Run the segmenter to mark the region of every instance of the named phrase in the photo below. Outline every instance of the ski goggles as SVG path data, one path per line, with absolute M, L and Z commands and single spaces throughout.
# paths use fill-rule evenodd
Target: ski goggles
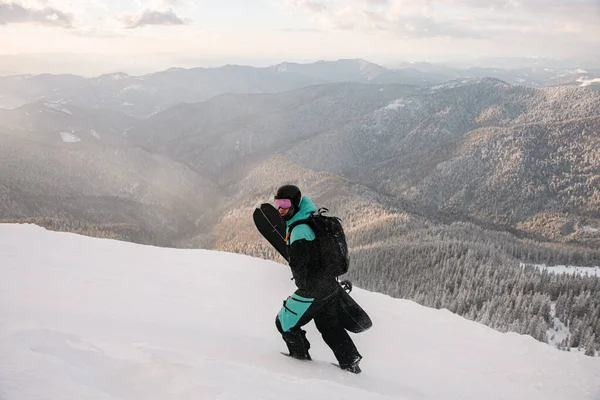
M 291 200 L 289 199 L 275 199 L 274 202 L 274 204 L 277 209 L 281 208 L 283 209 L 287 209 L 291 208 L 292 204 Z

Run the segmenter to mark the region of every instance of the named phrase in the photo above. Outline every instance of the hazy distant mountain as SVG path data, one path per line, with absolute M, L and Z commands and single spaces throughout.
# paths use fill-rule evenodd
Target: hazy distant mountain
M 55 99 L 60 99 L 60 95 L 68 96 L 86 82 L 85 78 L 73 75 L 64 75 L 42 74 L 33 76 L 16 76 L 0 77 L 0 108 L 8 109 L 18 107 L 25 104 L 46 99 L 50 100 Z
M 40 100 L 74 105 L 84 108 L 97 108 L 117 110 L 138 117 L 145 117 L 164 110 L 181 103 L 192 103 L 206 100 L 217 95 L 227 93 L 275 93 L 316 84 L 341 81 L 383 83 L 423 83 L 427 81 L 422 73 L 404 73 L 391 71 L 363 60 L 341 60 L 332 62 L 319 62 L 311 64 L 298 64 L 286 63 L 271 67 L 261 68 L 230 65 L 217 68 L 196 68 L 190 69 L 174 68 L 151 74 L 136 77 L 121 73 L 108 74 L 93 78 L 86 79 L 69 75 L 18 76 L 0 78 L 0 108 L 10 108 Z
M 174 163 L 205 180 L 200 186 L 229 190 L 236 187 L 245 174 L 275 154 L 281 154 L 301 166 L 346 177 L 391 198 L 405 210 L 429 217 L 471 220 L 486 226 L 517 230 L 551 240 L 596 243 L 597 237 L 583 234 L 600 223 L 594 211 L 600 206 L 594 191 L 597 162 L 598 134 L 597 119 L 600 115 L 600 94 L 586 87 L 530 88 L 487 78 L 463 79 L 430 86 L 374 83 L 391 79 L 394 73 L 361 60 L 341 60 L 336 63 L 286 64 L 264 69 L 233 67 L 208 70 L 169 70 L 141 78 L 116 73 L 83 81 L 71 76 L 59 77 L 65 84 L 60 100 L 43 100 L 12 110 L 0 110 L 0 128 L 12 137 L 65 149 L 89 150 L 92 161 L 98 149 L 141 147 L 142 154 L 160 154 L 164 163 Z M 318 76 L 343 82 L 312 85 L 276 93 L 219 94 L 201 102 L 176 105 L 141 121 L 118 111 L 97 107 L 79 108 L 78 103 L 110 104 L 125 99 L 111 96 L 117 92 L 133 101 L 130 106 L 142 111 L 155 100 L 168 103 L 169 93 L 176 97 L 200 95 L 192 86 L 183 83 L 199 78 L 197 87 L 209 88 L 204 80 L 210 75 L 223 77 L 215 87 L 262 86 L 261 79 L 276 75 L 286 79 L 269 81 L 271 85 L 305 82 Z M 92 164 L 81 167 L 87 182 L 101 172 L 87 171 Z M 52 76 L 32 77 L 49 89 Z M 253 75 L 257 80 L 235 80 Z M 133 171 L 144 168 L 132 162 Z M 369 83 L 353 83 L 346 80 L 361 80 Z
M 479 67 L 486 68 L 519 69 L 527 68 L 563 70 L 582 68 L 600 68 L 600 58 L 591 51 L 587 57 L 562 58 L 534 57 L 480 57 L 472 59 L 455 60 L 451 62 L 447 62 L 448 65 L 459 68 Z
M 0 129 L 7 131 L 17 131 L 28 132 L 50 142 L 58 142 L 66 140 L 89 142 L 100 141 L 107 143 L 123 141 L 127 131 L 137 123 L 137 119 L 117 111 L 107 110 L 82 109 L 73 105 L 56 102 L 38 102 L 25 105 L 12 110 L 0 110 Z
M 518 227 L 537 235 L 556 240 L 580 240 L 600 245 L 600 238 L 593 235 L 581 235 L 586 224 L 596 227 L 600 224 L 598 188 L 600 161 L 600 93 L 591 90 L 566 87 L 535 90 L 486 79 L 481 81 L 470 81 L 418 90 L 395 101 L 371 114 L 349 122 L 316 138 L 321 144 L 308 153 L 305 149 L 309 143 L 299 143 L 286 154 L 300 164 L 341 174 L 391 196 L 411 201 L 429 214 L 444 213 L 508 227 Z M 557 218 L 552 227 L 527 222 L 552 216 Z
M 382 84 L 386 83 L 407 84 L 425 84 L 442 82 L 424 73 L 410 69 L 402 70 L 391 70 L 365 60 L 359 59 L 345 59 L 336 61 L 321 61 L 307 64 L 291 63 L 281 63 L 270 68 L 277 73 L 295 73 L 315 80 L 315 82 L 342 82 L 373 83 Z
M 166 245 L 188 235 L 196 236 L 214 222 L 213 207 L 219 204 L 219 189 L 200 174 L 170 159 L 132 146 L 124 140 L 123 132 L 135 122 L 133 118 L 108 110 L 81 110 L 74 107 L 51 104 L 32 104 L 13 110 L 0 110 L 0 147 L 1 151 L 0 186 L 0 220 L 8 220 L 51 217 L 57 220 L 59 225 L 92 224 L 99 226 L 115 225 L 117 230 L 139 232 L 131 239 L 147 243 Z
M 153 116 L 139 124 L 128 133 L 128 137 L 136 143 L 152 151 L 157 151 L 196 169 L 208 171 L 217 176 L 230 166 L 245 168 L 242 162 L 288 150 L 297 142 L 338 128 L 348 121 L 357 119 L 386 105 L 398 97 L 414 91 L 416 87 L 400 85 L 370 85 L 346 83 L 313 86 L 277 94 L 232 94 L 217 96 L 205 102 L 177 106 Z M 316 151 L 323 143 L 306 144 L 305 152 Z
M 578 69 L 554 78 L 547 82 L 547 86 L 573 86 L 588 87 L 594 89 L 600 89 L 600 68 L 593 69 Z
M 398 64 L 396 67 L 398 71 L 406 71 L 411 68 L 418 73 L 425 73 L 429 75 L 430 79 L 445 82 L 458 79 L 484 78 L 488 77 L 498 79 L 513 84 L 534 87 L 562 86 L 566 85 L 577 86 L 589 86 L 595 89 L 595 84 L 600 84 L 600 67 L 586 68 L 574 67 L 570 64 L 555 62 L 529 62 L 512 62 L 499 60 L 495 66 L 476 66 L 467 64 L 461 67 L 419 62 Z M 483 63 L 487 65 L 491 63 Z
M 132 76 L 122 73 L 111 73 L 88 79 L 72 75 L 49 75 L 0 77 L 0 108 L 12 108 L 36 101 L 51 102 L 74 105 L 81 108 L 108 109 L 119 111 L 138 117 L 147 117 L 178 104 L 200 102 L 221 94 L 232 93 L 276 93 L 319 84 L 341 82 L 388 84 L 430 85 L 444 83 L 450 80 L 491 77 L 515 84 L 537 87 L 552 85 L 590 85 L 594 88 L 600 76 L 598 70 L 562 69 L 537 66 L 518 68 L 489 68 L 481 67 L 453 68 L 429 63 L 409 63 L 395 69 L 389 69 L 362 59 L 342 59 L 335 61 L 321 61 L 307 64 L 284 63 L 262 68 L 246 66 L 228 65 L 216 68 L 175 68 L 140 76 Z
M 426 215 L 451 215 L 506 228 L 521 228 L 530 233 L 548 238 L 587 241 L 585 236 L 572 237 L 574 230 L 542 228 L 530 221 L 554 215 L 566 224 L 597 225 L 600 221 L 595 212 L 600 206 L 595 195 L 594 171 L 598 168 L 600 93 L 583 88 L 558 88 L 536 89 L 510 85 L 496 79 L 457 81 L 427 88 L 397 85 L 330 84 L 271 95 L 232 95 L 220 96 L 203 103 L 176 107 L 154 116 L 130 131 L 131 139 L 149 149 L 166 155 L 197 170 L 210 170 L 215 177 L 232 170 L 245 170 L 273 153 L 285 154 L 290 160 L 308 168 L 327 171 L 350 178 L 380 192 L 410 204 Z
M 157 73 L 136 77 L 120 73 L 110 74 L 84 80 L 76 85 L 63 85 L 61 81 L 57 80 L 39 87 L 27 77 L 10 77 L 0 78 L 0 99 L 5 106 L 15 106 L 39 100 L 75 105 L 82 108 L 110 109 L 124 112 L 133 116 L 145 117 L 180 103 L 202 101 L 219 94 L 230 92 L 272 92 L 283 91 L 315 82 L 297 75 L 275 74 L 267 70 L 248 67 L 228 66 L 220 68 L 171 69 Z M 13 90 L 6 92 L 2 90 L 5 86 L 9 88 L 16 87 L 24 87 L 23 93 Z

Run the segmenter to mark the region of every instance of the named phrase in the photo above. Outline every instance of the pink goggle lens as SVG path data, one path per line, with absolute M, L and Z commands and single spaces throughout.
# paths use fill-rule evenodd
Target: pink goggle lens
M 284 209 L 288 209 L 291 208 L 292 205 L 291 200 L 287 199 L 275 199 L 274 202 L 275 206 L 278 210 L 280 208 Z

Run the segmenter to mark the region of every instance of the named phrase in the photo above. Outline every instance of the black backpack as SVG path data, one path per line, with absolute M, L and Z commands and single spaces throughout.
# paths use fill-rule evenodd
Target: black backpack
M 323 215 L 328 212 L 328 208 L 320 208 L 317 212 L 312 214 L 309 218 L 295 222 L 289 227 L 289 232 L 290 236 L 294 227 L 301 224 L 306 224 L 310 226 L 314 232 L 319 246 L 321 267 L 327 269 L 336 277 L 340 276 L 348 272 L 349 266 L 349 257 L 348 248 L 345 235 L 341 224 L 341 220 L 337 217 Z

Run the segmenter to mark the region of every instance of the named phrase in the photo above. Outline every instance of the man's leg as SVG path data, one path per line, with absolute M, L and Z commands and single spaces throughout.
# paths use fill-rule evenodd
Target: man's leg
M 298 326 L 291 328 L 288 332 L 284 332 L 281 326 L 280 320 L 278 316 L 276 319 L 276 326 L 288 348 L 289 354 L 292 357 L 299 359 L 311 360 L 310 353 L 309 355 L 310 344 L 306 337 L 306 332 Z
M 315 324 L 317 328 L 322 335 L 323 339 L 333 352 L 341 368 L 351 370 L 354 372 L 359 372 L 358 363 L 362 358 L 357 349 L 354 343 L 347 332 L 344 328 L 338 314 L 338 304 L 339 298 L 337 295 L 326 304 L 318 311 L 314 317 Z
M 311 359 L 309 352 L 310 344 L 306 337 L 306 331 L 300 328 L 310 322 L 317 311 L 319 310 L 323 303 L 315 300 L 314 298 L 309 298 L 301 296 L 296 292 L 286 299 L 275 321 L 277 329 L 281 334 L 288 348 L 290 356 L 300 359 Z

